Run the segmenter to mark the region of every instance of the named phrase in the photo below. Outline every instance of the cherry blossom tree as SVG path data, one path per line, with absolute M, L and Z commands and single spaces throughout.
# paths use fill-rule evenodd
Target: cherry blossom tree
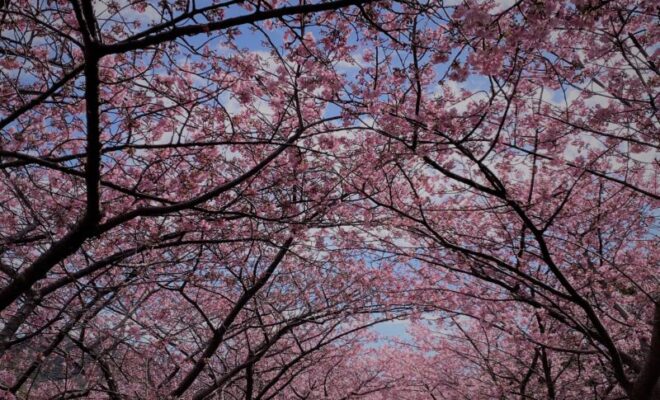
M 30 0 L 0 3 L 0 97 L 0 395 L 9 398 L 374 399 L 660 399 L 660 296 L 657 228 L 658 184 L 658 5 L 640 0 L 582 1 L 402 1 L 338 0 L 311 2 L 251 1 Z M 397 319 L 410 327 L 406 337 L 382 339 L 374 328 Z
M 369 114 L 362 153 L 376 166 L 365 175 L 355 162 L 347 164 L 347 180 L 364 196 L 366 208 L 378 207 L 385 234 L 382 250 L 420 261 L 409 271 L 420 278 L 410 301 L 429 311 L 434 329 L 423 323 L 421 338 L 413 343 L 432 355 L 429 368 L 437 369 L 439 364 L 465 365 L 430 387 L 462 391 L 449 397 L 507 398 L 543 394 L 543 398 L 656 398 L 660 343 L 657 241 L 657 152 L 657 30 L 649 25 L 658 21 L 644 4 L 614 3 L 585 4 L 516 2 L 510 5 L 465 2 L 449 12 L 446 7 L 411 7 L 404 13 L 381 13 L 374 25 L 399 27 L 385 32 L 372 28 L 364 38 L 363 65 L 359 74 L 363 102 L 353 106 Z M 530 388 L 533 378 L 546 382 L 541 388 Z M 438 335 L 437 341 L 423 338 Z
M 386 277 L 378 284 L 367 278 L 368 267 L 352 253 L 323 248 L 324 230 L 352 221 L 339 219 L 343 193 L 332 170 L 333 156 L 319 151 L 318 136 L 337 129 L 335 121 L 342 116 L 323 113 L 324 100 L 316 94 L 342 80 L 333 66 L 348 56 L 341 51 L 348 26 L 357 14 L 350 1 L 304 5 L 231 2 L 200 5 L 193 3 L 162 4 L 74 1 L 3 4 L 3 57 L 2 227 L 2 385 L 7 397 L 180 397 L 201 398 L 216 395 L 267 399 L 284 390 L 295 376 L 327 356 L 322 349 L 358 343 L 360 329 L 386 317 L 371 317 L 385 310 Z M 334 37 L 321 63 L 308 26 L 320 27 Z M 239 45 L 243 35 L 259 36 L 263 53 L 248 52 Z

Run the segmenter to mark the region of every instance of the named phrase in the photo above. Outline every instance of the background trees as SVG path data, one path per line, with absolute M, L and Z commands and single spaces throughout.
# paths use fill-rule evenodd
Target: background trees
M 2 86 L 0 167 L 2 171 L 0 385 L 6 396 L 42 398 L 388 398 L 653 398 L 660 368 L 657 238 L 657 11 L 650 2 L 383 2 L 342 0 L 316 3 L 256 2 L 143 2 L 31 1 L 1 5 Z M 368 327 L 393 319 L 412 320 L 410 336 L 388 345 Z

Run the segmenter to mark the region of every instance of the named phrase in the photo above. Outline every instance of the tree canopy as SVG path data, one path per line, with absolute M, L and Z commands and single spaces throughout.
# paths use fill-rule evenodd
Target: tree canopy
M 660 147 L 660 21 L 657 2 L 646 0 L 160 0 L 0 0 L 0 399 L 363 399 L 368 400 L 477 399 L 660 399 L 660 255 L 658 238 Z M 382 326 L 405 328 L 406 334 L 385 335 Z

